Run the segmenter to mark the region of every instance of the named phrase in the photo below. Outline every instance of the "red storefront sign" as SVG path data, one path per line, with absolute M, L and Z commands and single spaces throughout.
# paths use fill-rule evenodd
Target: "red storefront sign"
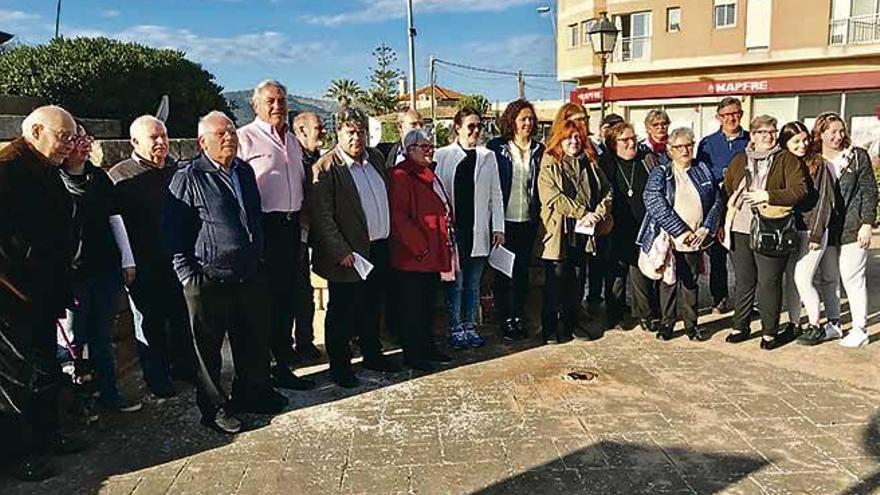
M 714 81 L 609 87 L 605 89 L 606 101 L 614 101 L 691 97 L 724 95 L 741 95 L 819 92 L 862 89 L 880 89 L 880 71 L 823 75 Z M 571 93 L 571 101 L 579 103 L 592 103 L 600 101 L 601 93 L 600 89 L 576 88 Z

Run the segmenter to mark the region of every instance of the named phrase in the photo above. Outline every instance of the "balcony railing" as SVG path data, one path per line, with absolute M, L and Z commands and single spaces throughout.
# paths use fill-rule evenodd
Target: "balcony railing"
M 829 36 L 829 45 L 838 45 L 880 42 L 880 13 L 875 14 L 852 17 L 844 19 L 832 20 L 830 23 Z
M 650 36 L 638 37 L 621 38 L 616 48 L 613 59 L 615 61 L 622 61 L 645 60 L 650 59 Z

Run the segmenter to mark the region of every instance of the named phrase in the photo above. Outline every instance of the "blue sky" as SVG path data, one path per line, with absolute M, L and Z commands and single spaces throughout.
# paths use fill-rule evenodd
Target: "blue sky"
M 103 36 L 136 41 L 155 47 L 182 49 L 189 58 L 204 65 L 227 90 L 249 89 L 265 78 L 276 78 L 287 84 L 293 94 L 320 97 L 331 79 L 342 77 L 358 80 L 364 87 L 368 86 L 369 67 L 373 64 L 372 49 L 383 41 L 398 53 L 400 70 L 407 67 L 405 0 L 62 0 L 61 33 L 65 36 Z M 417 30 L 417 75 L 419 86 L 426 85 L 429 55 L 460 63 L 505 70 L 553 74 L 555 69 L 551 19 L 536 13 L 536 7 L 554 2 L 537 0 L 413 0 Z M 0 0 L 0 30 L 16 34 L 18 39 L 29 44 L 46 42 L 54 33 L 55 0 Z M 437 83 L 466 93 L 481 92 L 494 101 L 516 98 L 516 79 L 440 67 Z M 527 79 L 527 98 L 559 98 L 559 84 L 553 79 Z

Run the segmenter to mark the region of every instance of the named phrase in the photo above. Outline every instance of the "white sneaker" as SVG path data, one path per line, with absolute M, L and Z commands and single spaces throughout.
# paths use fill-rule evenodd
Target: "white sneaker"
M 840 324 L 834 322 L 828 321 L 824 326 L 824 337 L 820 340 L 825 341 L 832 340 L 836 338 L 842 338 L 843 334 Z
M 852 329 L 839 343 L 840 346 L 848 348 L 856 348 L 864 346 L 869 343 L 869 336 L 865 330 L 857 329 Z

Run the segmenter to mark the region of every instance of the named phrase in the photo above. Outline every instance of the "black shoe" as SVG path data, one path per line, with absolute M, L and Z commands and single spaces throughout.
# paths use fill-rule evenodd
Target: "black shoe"
M 760 348 L 764 350 L 773 350 L 783 346 L 793 341 L 797 337 L 791 328 L 786 328 L 786 329 L 778 333 L 770 339 L 763 337 L 760 344 Z
M 359 387 L 361 383 L 355 374 L 350 370 L 343 371 L 330 371 L 330 379 L 339 386 L 348 389 Z
M 444 363 L 448 363 L 453 361 L 452 357 L 439 351 L 440 350 L 432 349 L 426 354 L 426 359 L 430 361 Z
M 169 383 L 155 384 L 148 384 L 148 389 L 150 390 L 151 394 L 158 398 L 163 399 L 171 398 L 176 396 L 177 392 L 175 388 L 172 383 L 168 382 Z
M 508 341 L 512 341 L 517 340 L 514 318 L 507 318 L 501 325 L 501 331 L 503 339 Z
M 42 481 L 58 475 L 58 470 L 47 459 L 41 456 L 28 456 L 28 457 L 10 466 L 8 471 L 11 476 L 21 481 L 34 482 Z
M 321 360 L 323 356 L 320 350 L 311 342 L 307 342 L 296 346 L 295 351 L 296 355 L 304 362 L 308 362 Z
M 314 389 L 316 385 L 314 381 L 296 376 L 287 366 L 276 366 L 273 372 L 273 382 L 275 387 L 284 389 L 297 390 L 301 391 Z
M 394 373 L 402 371 L 401 366 L 383 355 L 380 355 L 367 358 L 366 356 L 363 361 L 363 368 L 374 371 L 390 373 Z
M 686 329 L 686 334 L 691 341 L 705 341 L 709 339 L 709 335 L 705 331 L 704 329 L 698 326 L 693 326 Z
M 242 428 L 242 424 L 240 420 L 234 416 L 226 413 L 223 409 L 219 409 L 213 417 L 203 416 L 201 420 L 201 424 L 218 432 L 226 434 L 235 434 L 240 432 Z
M 650 332 L 657 332 L 661 324 L 655 320 L 647 319 L 640 319 L 639 325 L 642 330 Z
M 655 336 L 658 340 L 668 341 L 673 338 L 673 325 L 664 324 L 660 324 L 657 329 L 657 332 Z
M 729 343 L 739 343 L 747 341 L 750 337 L 751 331 L 752 330 L 748 329 L 739 331 L 735 330 L 730 334 L 726 336 L 725 341 Z
M 728 302 L 728 298 L 724 297 L 719 299 L 714 302 L 711 310 L 712 314 L 723 314 L 729 311 Z
M 289 400 L 283 395 L 273 390 L 269 390 L 261 394 L 238 397 L 233 397 L 229 409 L 237 413 L 272 414 L 277 414 L 285 410 Z

